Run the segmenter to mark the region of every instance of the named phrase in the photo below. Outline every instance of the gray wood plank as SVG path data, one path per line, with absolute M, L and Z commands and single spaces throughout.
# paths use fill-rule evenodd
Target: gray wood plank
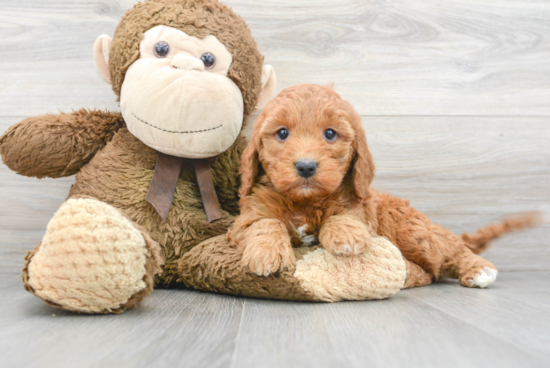
M 550 359 L 547 308 L 550 303 L 550 272 L 503 272 L 494 286 L 486 290 L 468 289 L 450 282 L 404 291 L 387 300 L 328 304 L 273 301 L 249 299 L 185 290 L 157 290 L 136 309 L 117 316 L 90 316 L 78 315 L 51 308 L 22 289 L 18 274 L 3 271 L 0 275 L 0 351 L 0 366 L 12 368 L 33 366 L 50 367 L 174 367 L 306 367 L 479 367 L 546 367 Z
M 96 37 L 103 33 L 113 34 L 116 26 L 124 12 L 131 7 L 134 1 L 93 1 L 51 0 L 45 1 L 23 0 L 4 0 L 0 9 L 0 84 L 0 115 L 29 116 L 62 110 L 70 110 L 74 108 L 91 107 L 117 109 L 116 99 L 109 86 L 100 79 L 95 71 L 92 47 Z
M 332 81 L 363 115 L 548 115 L 550 111 L 549 99 L 550 64 L 546 62 L 550 56 L 550 4 L 546 1 L 513 1 L 483 2 L 468 0 L 445 2 L 434 0 L 363 1 L 359 0 L 329 1 L 272 1 L 262 2 L 262 7 L 252 7 L 249 1 L 228 2 L 248 21 L 268 62 L 278 71 L 280 87 L 303 83 L 325 84 Z
M 256 366 L 259 362 L 263 362 L 262 367 L 363 367 L 477 367 L 488 366 L 511 367 L 544 367 L 550 357 L 548 351 L 540 348 L 549 338 L 545 309 L 524 310 L 531 318 L 523 318 L 508 310 L 507 302 L 520 287 L 503 287 L 503 292 L 497 296 L 489 290 L 475 290 L 463 288 L 457 284 L 439 284 L 418 289 L 402 291 L 388 300 L 376 302 L 349 302 L 330 304 L 277 303 L 265 301 L 246 302 L 236 352 L 232 367 Z M 491 324 L 480 327 L 476 324 L 484 311 L 504 317 Z M 435 298 L 462 311 L 459 317 L 430 302 Z M 517 341 L 528 336 L 528 340 L 519 345 Z M 491 306 L 484 305 L 484 300 L 492 300 Z M 498 336 L 503 330 L 507 332 L 505 337 Z M 516 332 L 517 339 L 508 338 Z M 508 277 L 513 278 L 516 273 L 509 273 Z M 528 344 L 535 341 L 535 347 Z M 550 301 L 547 294 L 544 300 Z M 478 298 L 479 303 L 471 302 Z M 471 314 L 473 321 L 467 319 Z
M 162 290 L 154 293 L 153 297 L 146 299 L 139 308 L 120 315 L 92 316 L 78 315 L 52 308 L 23 290 L 17 274 L 0 275 L 0 303 L 2 310 L 0 317 L 0 366 L 8 368 L 25 367 L 172 367 L 227 367 L 230 363 L 242 312 L 243 299 L 186 290 Z
M 549 118 L 500 117 L 362 117 L 377 167 L 376 188 L 410 200 L 413 206 L 427 214 L 429 218 L 456 233 L 469 232 L 511 213 L 538 209 L 550 214 L 550 147 L 547 143 L 550 136 Z M 22 267 L 22 257 L 27 250 L 33 248 L 41 239 L 49 220 L 65 198 L 75 178 L 41 180 L 17 176 L 4 165 L 0 165 L 0 266 L 18 270 Z M 550 226 L 547 224 L 537 229 L 508 236 L 499 241 L 485 254 L 486 258 L 495 263 L 500 270 L 550 270 L 550 249 L 547 242 Z M 20 117 L 0 118 L 0 130 L 4 131 Z
M 424 0 L 377 1 L 373 0 L 306 1 L 276 0 L 258 2 L 254 0 L 226 0 L 248 23 L 267 62 L 276 68 L 279 84 L 278 90 L 299 83 L 335 83 L 343 96 L 351 101 L 363 115 L 550 115 L 550 46 L 550 3 L 542 0 L 512 0 L 482 3 L 470 0 L 447 2 Z M 104 32 L 112 35 L 120 16 L 135 2 L 131 0 L 74 1 L 70 0 L 4 0 L 0 9 L 0 96 L 0 116 L 36 115 L 44 112 L 89 107 L 116 109 L 117 104 L 109 86 L 102 82 L 96 74 L 92 57 L 92 45 L 96 37 Z
M 547 315 L 550 307 L 550 273 L 546 272 L 542 273 L 502 273 L 495 284 L 486 290 L 462 288 L 458 283 L 449 281 L 444 284 L 438 284 L 431 288 L 421 288 L 408 291 L 410 297 L 420 301 L 486 333 L 494 339 L 502 340 L 519 349 L 533 354 L 550 363 L 550 320 Z

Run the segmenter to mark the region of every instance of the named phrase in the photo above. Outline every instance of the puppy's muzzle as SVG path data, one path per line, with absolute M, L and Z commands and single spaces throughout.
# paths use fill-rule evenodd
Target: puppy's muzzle
M 297 170 L 299 175 L 304 178 L 308 178 L 314 175 L 316 171 L 317 167 L 317 162 L 311 159 L 301 159 L 296 162 L 295 166 Z

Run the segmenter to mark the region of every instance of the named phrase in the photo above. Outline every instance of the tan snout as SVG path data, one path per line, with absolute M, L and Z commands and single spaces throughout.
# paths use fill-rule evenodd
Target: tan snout
M 322 142 L 317 141 L 316 139 L 301 133 L 302 136 L 298 137 L 292 144 L 288 146 L 290 156 L 293 160 L 295 165 L 300 162 L 303 164 L 297 166 L 315 166 L 314 173 L 320 161 L 323 157 L 323 147 Z M 301 177 L 303 172 L 296 167 Z M 306 171 L 308 172 L 312 169 L 308 169 Z M 312 176 L 310 174 L 306 177 Z
M 182 54 L 178 54 L 173 57 L 171 63 L 172 67 L 179 69 L 186 70 L 191 70 L 204 71 L 204 65 L 202 61 L 194 57 L 188 55 Z

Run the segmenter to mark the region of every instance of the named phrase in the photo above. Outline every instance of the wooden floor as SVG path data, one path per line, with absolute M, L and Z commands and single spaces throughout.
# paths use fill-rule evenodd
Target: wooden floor
M 494 287 L 486 290 L 464 288 L 452 281 L 421 288 L 402 291 L 387 300 L 372 302 L 348 302 L 321 304 L 259 300 L 184 290 L 157 290 L 137 309 L 118 316 L 86 316 L 72 314 L 49 307 L 22 290 L 19 275 L 12 273 L 2 273 L 0 277 L 0 302 L 2 306 L 0 317 L 0 367 L 118 367 L 222 367 L 227 368 L 250 367 L 274 368 L 287 367 L 313 368 L 358 367 L 548 367 L 550 363 L 550 272 L 504 272 Z
M 513 212 L 539 210 L 550 216 L 550 0 L 227 0 L 228 4 L 248 22 L 266 61 L 277 71 L 278 91 L 299 83 L 335 84 L 335 89 L 355 106 L 362 118 L 378 170 L 374 187 L 411 200 L 412 205 L 455 233 L 473 230 Z M 467 290 L 453 281 L 401 292 L 386 301 L 327 304 L 294 303 L 249 299 L 184 290 L 157 290 L 139 308 L 118 316 L 80 316 L 52 309 L 23 290 L 19 275 L 25 253 L 40 241 L 50 218 L 65 198 L 75 177 L 40 180 L 18 176 L 0 163 L 0 368 L 23 367 L 293 367 L 550 367 L 550 224 L 500 240 L 484 255 L 502 271 L 495 285 L 487 290 Z M 96 75 L 92 54 L 93 41 L 102 33 L 112 35 L 120 18 L 137 0 L 1 0 L 0 5 L 0 134 L 13 124 L 29 116 L 81 108 L 120 109 L 110 88 Z

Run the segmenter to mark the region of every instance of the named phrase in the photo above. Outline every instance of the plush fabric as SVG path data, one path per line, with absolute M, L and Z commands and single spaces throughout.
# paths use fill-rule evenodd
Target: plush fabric
M 233 12 L 226 6 L 215 0 L 154 0 L 136 4 L 131 10 L 124 15 L 115 32 L 109 59 L 110 74 L 114 92 L 119 96 L 126 72 L 129 66 L 140 57 L 139 48 L 144 32 L 158 25 L 166 25 L 180 30 L 191 36 L 202 38 L 212 35 L 222 42 L 233 56 L 233 60 L 228 75 L 242 91 L 247 91 L 243 96 L 244 104 L 244 116 L 249 115 L 254 109 L 257 103 L 261 88 L 262 68 L 264 58 L 259 52 L 250 30 L 242 18 Z
M 94 110 L 81 109 L 71 113 L 51 114 L 43 116 L 28 118 L 9 128 L 0 138 L 0 152 L 3 162 L 14 171 L 22 175 L 40 178 L 49 177 L 56 178 L 73 175 L 92 159 L 96 153 L 106 145 L 115 135 L 118 130 L 125 125 L 120 113 Z
M 340 298 L 369 298 L 364 292 L 347 291 L 340 295 L 333 290 L 341 275 L 328 268 L 324 271 L 334 284 L 322 296 L 314 285 L 324 279 L 310 280 L 309 284 L 289 273 L 260 278 L 239 265 L 242 254 L 227 246 L 224 235 L 238 213 L 239 163 L 246 141 L 240 134 L 231 146 L 218 156 L 212 168 L 214 186 L 222 208 L 222 218 L 211 223 L 207 221 L 195 175 L 193 163 L 187 158 L 178 181 L 172 206 L 165 222 L 145 199 L 159 153 L 132 134 L 120 113 L 84 110 L 27 119 L 10 128 L 0 139 L 0 153 L 5 164 L 20 174 L 37 177 L 58 177 L 77 174 L 68 199 L 51 221 L 43 241 L 27 255 L 22 277 L 26 289 L 53 306 L 84 313 L 119 313 L 138 304 L 154 287 L 189 287 L 259 297 L 301 300 L 336 300 Z M 140 43 L 146 31 L 157 26 L 168 26 L 178 35 L 184 34 L 208 42 L 215 36 L 230 53 L 232 58 L 227 76 L 238 88 L 242 97 L 241 128 L 254 107 L 265 104 L 275 85 L 274 69 L 263 65 L 263 59 L 245 22 L 227 7 L 214 0 L 150 0 L 138 4 L 123 17 L 112 40 L 106 35 L 101 36 L 94 46 L 96 64 L 101 77 L 112 85 L 119 98 L 129 68 L 140 58 Z M 301 249 L 296 252 L 305 262 L 299 275 L 314 274 L 315 262 L 305 255 L 310 249 Z M 219 278 L 220 267 L 225 267 L 224 278 Z M 144 85 L 127 86 L 137 90 Z M 217 119 L 230 118 L 222 113 Z M 379 276 L 380 282 L 388 276 L 384 274 Z M 204 141 L 205 149 L 212 141 Z M 398 272 L 397 278 L 405 276 Z M 356 287 L 362 289 L 363 282 Z
M 225 46 L 212 35 L 199 39 L 174 28 L 165 26 L 157 26 L 145 33 L 140 49 L 141 57 L 128 68 L 125 80 L 122 86 L 120 100 L 121 111 L 130 132 L 148 146 L 163 153 L 174 156 L 190 158 L 206 158 L 215 157 L 229 148 L 240 133 L 243 121 L 243 100 L 241 92 L 235 83 L 226 76 L 233 60 L 231 55 Z M 170 48 L 169 54 L 161 58 L 154 55 L 154 47 L 159 42 L 165 42 Z M 215 58 L 215 62 L 211 69 L 207 69 L 199 57 L 206 52 L 210 52 Z
M 208 223 L 203 207 L 192 163 L 186 163 L 178 181 L 171 209 L 165 221 L 158 215 L 153 207 L 145 199 L 154 170 L 157 156 L 157 152 L 143 144 L 126 129 L 122 129 L 104 149 L 97 153 L 92 162 L 81 169 L 70 192 L 71 197 L 84 195 L 94 197 L 123 211 L 130 219 L 144 228 L 160 245 L 166 260 L 166 266 L 162 274 L 157 277 L 157 284 L 167 287 L 173 284 L 177 276 L 171 272 L 171 264 L 200 242 L 214 236 L 225 234 L 238 210 L 238 199 L 236 194 L 239 184 L 237 173 L 239 156 L 245 144 L 244 138 L 239 139 L 229 150 L 220 155 L 212 168 L 214 184 L 222 209 L 222 219 Z
M 99 313 L 121 311 L 127 305 L 142 299 L 152 287 L 152 276 L 160 270 L 161 261 L 158 244 L 145 235 L 115 208 L 97 200 L 89 198 L 74 198 L 65 202 L 50 221 L 42 243 L 32 254 L 32 261 L 25 267 L 23 279 L 27 288 L 36 295 L 55 306 L 78 312 Z
M 303 259 L 297 262 L 294 275 L 299 281 L 303 289 L 316 297 L 319 301 L 328 301 L 382 299 L 387 298 L 403 288 L 407 275 L 405 262 L 399 250 L 385 238 L 373 238 L 368 250 L 359 256 L 336 255 L 322 248 L 317 249 L 304 255 Z
M 109 36 L 104 34 L 97 38 L 94 44 L 94 62 L 99 75 L 106 83 L 111 84 L 108 63 L 109 58 L 109 54 L 112 42 L 112 38 Z
M 185 255 L 178 263 L 179 281 L 189 287 L 216 292 L 262 298 L 332 302 L 343 300 L 365 300 L 386 298 L 401 290 L 407 278 L 407 269 L 405 261 L 397 248 L 385 238 L 375 238 L 369 251 L 359 257 L 337 256 L 320 247 L 304 247 L 294 248 L 294 254 L 298 261 L 295 267 L 266 277 L 253 274 L 242 265 L 240 252 L 235 248 L 230 246 L 225 236 L 218 236 L 201 243 Z

